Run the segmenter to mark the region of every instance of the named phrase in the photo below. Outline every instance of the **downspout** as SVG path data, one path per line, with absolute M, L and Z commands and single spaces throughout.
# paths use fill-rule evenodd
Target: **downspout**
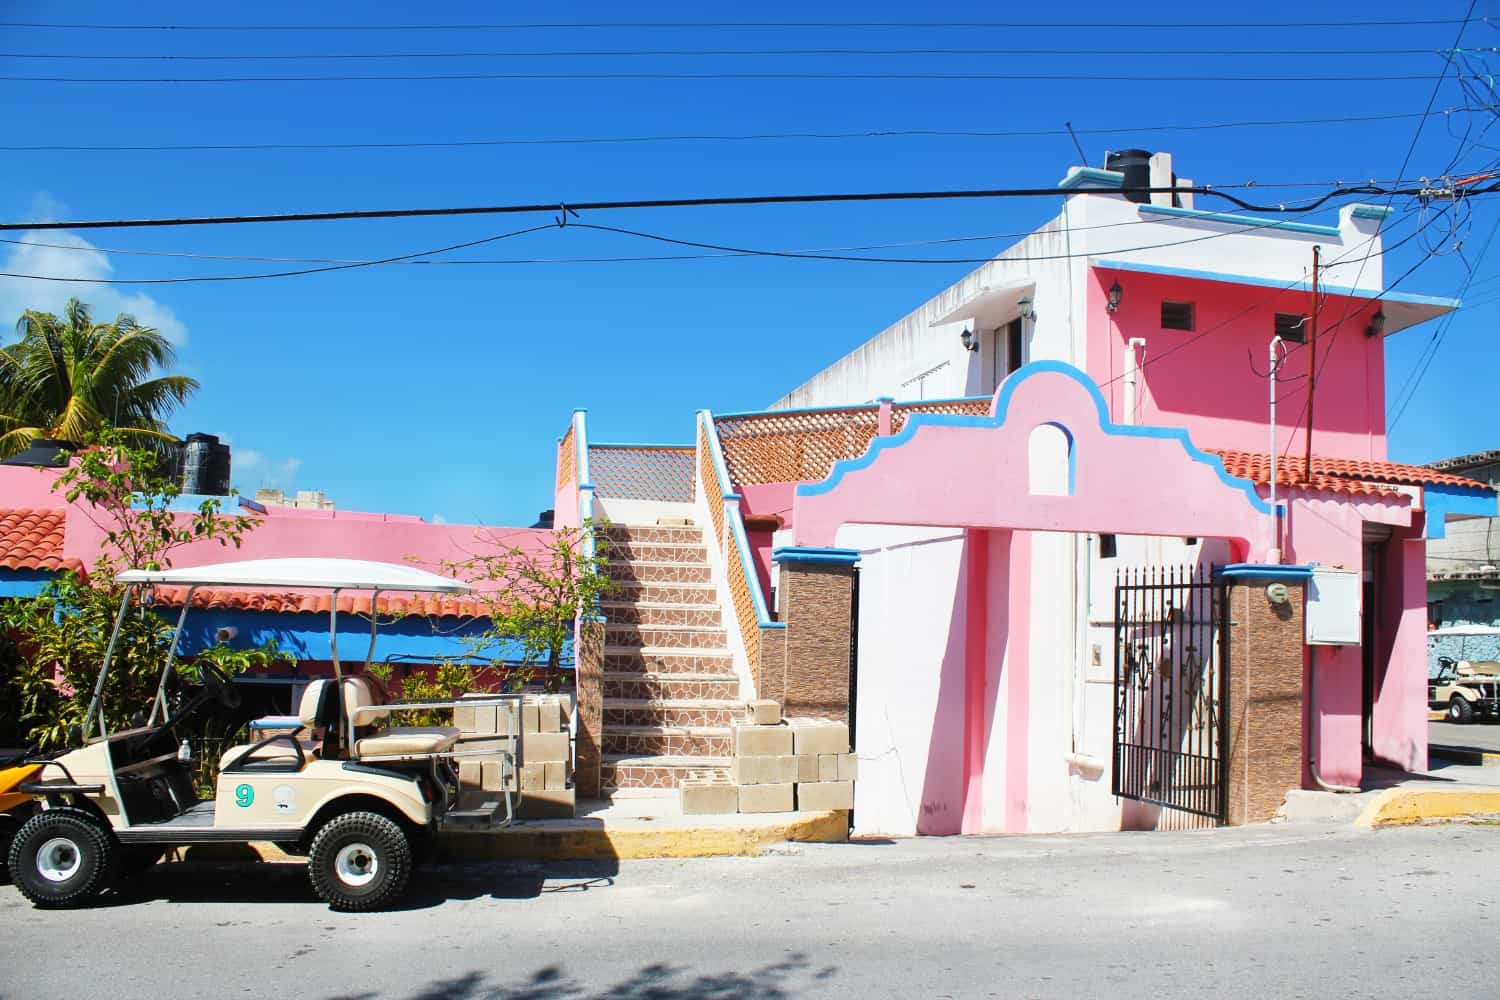
M 1317 757 L 1317 740 L 1321 727 L 1317 725 L 1316 678 L 1317 674 L 1316 653 L 1316 646 L 1308 645 L 1309 666 L 1308 701 L 1309 722 L 1315 731 L 1310 734 L 1308 753 L 1309 770 L 1316 784 L 1322 789 L 1329 792 L 1344 794 L 1358 793 L 1363 791 L 1361 787 L 1335 784 L 1324 781 L 1318 772 Z
M 1138 374 L 1137 349 L 1146 347 L 1146 340 L 1142 338 L 1130 338 L 1127 342 L 1127 353 L 1124 374 L 1124 411 L 1120 423 L 1132 425 L 1136 423 L 1137 376 Z
M 1277 455 L 1278 445 L 1276 431 L 1277 391 L 1277 378 L 1283 339 L 1279 336 L 1273 336 L 1268 349 L 1269 387 L 1269 425 L 1270 429 L 1269 450 L 1269 499 L 1272 510 L 1274 544 L 1269 554 L 1268 563 L 1280 564 L 1282 560 L 1282 522 L 1281 513 L 1277 505 Z

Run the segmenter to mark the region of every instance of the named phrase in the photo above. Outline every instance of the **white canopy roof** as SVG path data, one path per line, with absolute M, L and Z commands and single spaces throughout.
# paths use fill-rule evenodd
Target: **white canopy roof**
M 410 591 L 456 594 L 468 593 L 473 589 L 469 584 L 409 566 L 372 561 L 334 558 L 282 558 L 233 562 L 158 571 L 130 570 L 120 573 L 116 579 L 125 585 L 146 583 L 185 586 L 238 587 L 281 587 L 315 589 Z

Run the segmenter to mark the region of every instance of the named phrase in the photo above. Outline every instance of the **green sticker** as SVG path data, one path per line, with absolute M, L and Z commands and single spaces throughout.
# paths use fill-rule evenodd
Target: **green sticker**
M 248 807 L 254 802 L 254 791 L 251 785 L 241 783 L 236 787 L 235 792 L 236 804 L 240 807 Z

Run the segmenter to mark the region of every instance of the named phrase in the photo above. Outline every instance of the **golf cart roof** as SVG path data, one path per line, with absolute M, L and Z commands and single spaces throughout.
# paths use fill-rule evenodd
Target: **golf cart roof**
M 1444 627 L 1428 631 L 1427 635 L 1436 637 L 1451 636 L 1500 636 L 1500 627 L 1480 624 L 1467 624 Z
M 116 579 L 122 584 L 157 584 L 196 587 L 283 587 L 330 590 L 409 591 L 455 594 L 469 593 L 472 589 L 469 584 L 409 566 L 372 561 L 331 558 L 283 558 L 233 562 L 157 571 L 131 570 L 120 573 Z

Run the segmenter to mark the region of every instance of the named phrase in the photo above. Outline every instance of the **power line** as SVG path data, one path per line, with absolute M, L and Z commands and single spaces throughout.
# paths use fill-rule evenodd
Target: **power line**
M 1450 19 L 1375 19 L 1340 21 L 1237 22 L 1125 21 L 1118 22 L 962 21 L 667 21 L 456 23 L 408 24 L 143 24 L 13 21 L 0 21 L 0 27 L 66 30 L 208 32 L 271 32 L 338 31 L 361 32 L 406 31 L 661 29 L 823 28 L 900 29 L 946 28 L 1063 29 L 1109 29 L 1113 30 L 1342 28 L 1449 25 L 1461 22 Z
M 941 129 L 887 129 L 837 132 L 791 132 L 735 134 L 665 134 L 610 137 L 514 137 L 466 140 L 395 142 L 175 144 L 134 145 L 66 145 L 56 144 L 0 145 L 2 152 L 93 152 L 282 151 L 449 148 L 539 145 L 597 145 L 680 142 L 739 142 L 777 140 L 833 140 L 899 138 L 1032 138 L 1068 135 L 1067 129 L 955 130 Z M 1298 119 L 1275 119 L 1171 125 L 1083 128 L 1073 130 L 1079 135 L 1107 135 L 1141 133 L 1208 131 L 1242 128 L 1316 126 L 1413 119 L 1433 116 L 1500 111 L 1500 105 L 1450 107 L 1440 111 Z
M 568 73 L 508 72 L 502 73 L 278 75 L 193 77 L 141 77 L 2 75 L 0 81 L 85 84 L 226 84 L 251 83 L 548 81 L 790 81 L 825 82 L 852 81 L 961 82 L 1169 82 L 1304 83 L 1441 81 L 1441 77 L 1428 74 L 1318 75 L 1109 74 L 1043 73 L 846 73 L 789 72 L 592 72 Z

